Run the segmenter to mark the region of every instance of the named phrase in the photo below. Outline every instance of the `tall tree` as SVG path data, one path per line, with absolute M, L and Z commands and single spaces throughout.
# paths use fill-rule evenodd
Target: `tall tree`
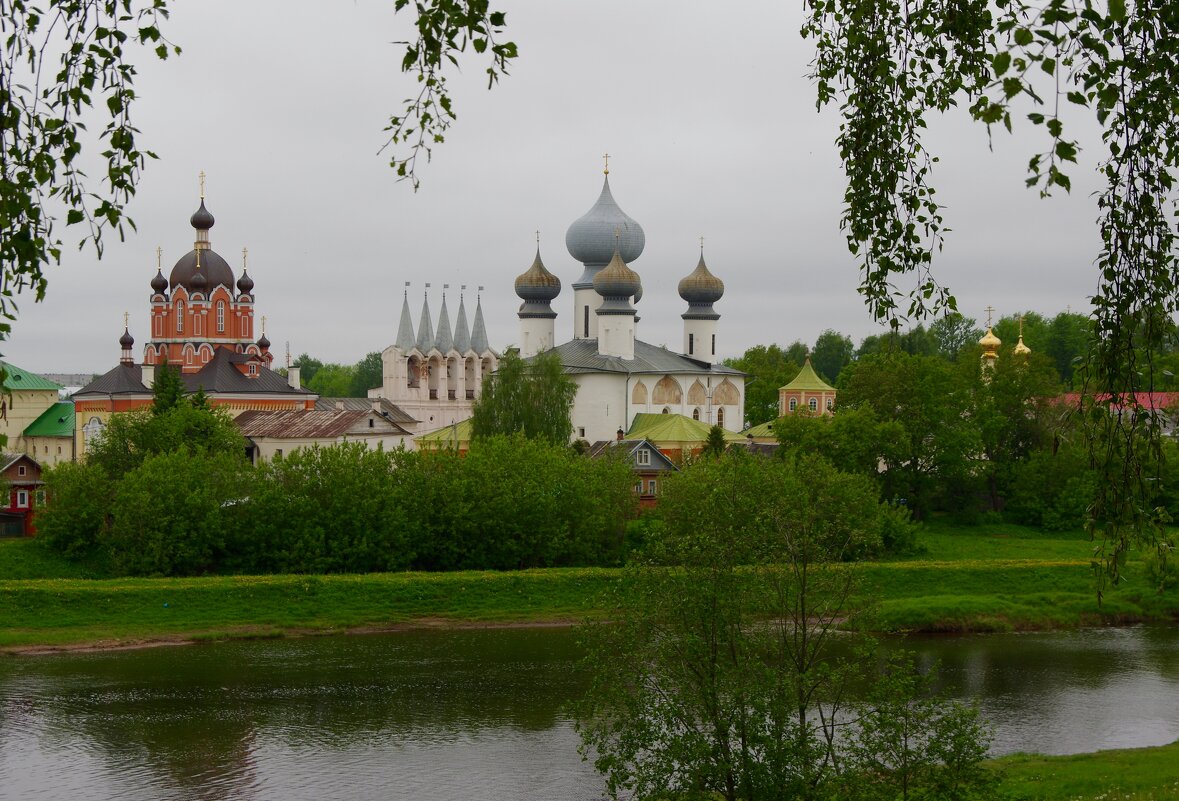
M 934 703 L 922 706 L 913 668 L 897 662 L 878 691 L 859 703 L 851 700 L 852 688 L 870 688 L 881 679 L 870 651 L 841 655 L 850 638 L 833 636 L 837 623 L 860 612 L 853 604 L 856 571 L 836 569 L 832 565 L 870 551 L 886 515 L 866 477 L 842 475 L 821 459 L 764 460 L 738 453 L 698 464 L 667 481 L 659 512 L 663 525 L 647 549 L 625 571 L 606 624 L 591 628 L 587 637 L 592 681 L 578 724 L 586 753 L 605 776 L 610 795 L 648 801 L 667 799 L 820 799 L 849 797 L 846 789 L 874 781 L 895 786 L 907 779 L 910 797 L 944 797 L 931 792 L 941 783 L 959 782 L 975 790 L 986 774 L 978 770 L 988 741 L 973 709 Z M 929 773 L 911 770 L 883 756 L 896 739 L 887 736 L 919 709 L 928 713 L 906 741 L 913 749 L 905 763 L 929 765 Z
M 960 352 L 967 347 L 973 348 L 984 333 L 977 326 L 976 321 L 957 312 L 950 312 L 937 320 L 930 325 L 929 331 L 937 345 L 937 351 L 944 358 L 951 361 L 956 361 Z
M 522 434 L 528 438 L 542 439 L 554 444 L 567 444 L 572 433 L 571 408 L 578 387 L 564 371 L 558 356 L 551 352 L 542 353 L 526 361 L 521 359 L 517 351 L 509 351 L 504 354 L 495 373 L 485 378 L 480 398 L 476 401 L 472 417 L 472 436 L 476 439 L 485 439 L 500 435 Z
M 170 411 L 183 402 L 185 389 L 182 382 L 179 368 L 171 365 L 165 359 L 156 367 L 153 380 L 153 400 L 152 413 L 157 416 Z
M 815 343 L 811 358 L 814 369 L 827 381 L 833 384 L 837 381 L 839 374 L 843 367 L 851 361 L 855 351 L 855 346 L 851 339 L 831 329 L 827 329 L 820 334 Z
M 370 352 L 354 366 L 352 384 L 349 394 L 354 397 L 367 397 L 368 391 L 381 386 L 383 381 L 383 363 L 380 352 Z

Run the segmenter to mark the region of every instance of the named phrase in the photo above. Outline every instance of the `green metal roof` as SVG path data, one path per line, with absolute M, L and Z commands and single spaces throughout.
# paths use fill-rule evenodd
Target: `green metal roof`
M 637 413 L 627 434 L 627 438 L 632 439 L 644 438 L 658 445 L 664 443 L 701 443 L 707 440 L 711 426 L 703 422 L 679 414 Z M 740 442 L 745 439 L 739 434 L 723 429 L 726 442 Z
M 68 401 L 54 403 L 35 420 L 27 426 L 22 435 L 26 437 L 73 437 L 75 429 L 75 415 L 74 404 Z
M 49 390 L 58 391 L 62 387 L 56 383 L 4 361 L 2 365 L 6 372 L 6 377 L 3 384 L 4 389 L 9 391 L 28 390 Z
M 774 428 L 776 421 L 770 421 L 751 427 L 742 432 L 742 436 L 749 437 L 751 436 L 755 438 L 762 437 L 775 437 L 776 435 Z
M 415 437 L 416 442 L 445 447 L 449 445 L 465 443 L 471 439 L 472 429 L 471 419 L 467 420 Z
M 813 369 L 809 358 L 807 358 L 801 370 L 795 378 L 781 389 L 786 390 L 809 391 L 836 391 L 833 387 L 822 380 Z

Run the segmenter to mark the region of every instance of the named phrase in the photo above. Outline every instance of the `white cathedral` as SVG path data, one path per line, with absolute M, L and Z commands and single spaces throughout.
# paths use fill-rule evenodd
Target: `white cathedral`
M 615 438 L 618 431 L 627 432 L 638 413 L 678 414 L 735 432 L 744 427 L 745 374 L 716 362 L 718 314 L 712 305 L 723 297 L 724 283 L 709 272 L 702 255 L 694 270 L 678 283 L 679 296 L 689 305 L 684 314 L 682 354 L 636 339 L 636 304 L 644 294 L 640 277 L 630 266 L 641 256 L 646 240 L 642 227 L 622 211 L 611 194 L 607 169 L 601 194 L 592 208 L 570 226 L 565 236 L 568 253 L 585 268 L 573 285 L 573 340 L 555 345 L 555 313 L 550 304 L 561 292 L 561 280 L 545 268 L 538 250 L 530 269 L 515 279 L 515 292 L 523 300 L 519 310 L 521 355 L 526 358 L 552 349 L 578 387 L 572 411 L 573 437 L 592 442 Z M 473 326 L 469 334 L 462 298 L 452 334 L 444 296 L 435 334 L 425 300 L 416 338 L 413 332 L 407 296 L 403 301 L 397 341 L 382 353 L 384 372 L 382 387 L 369 393 L 394 402 L 419 421 L 419 434 L 466 420 L 480 391 L 483 377 L 496 369 L 499 355 L 488 346 L 481 305 L 477 304 Z

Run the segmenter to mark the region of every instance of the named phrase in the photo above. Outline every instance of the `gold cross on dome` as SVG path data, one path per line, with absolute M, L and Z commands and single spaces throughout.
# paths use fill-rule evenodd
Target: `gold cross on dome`
M 202 169 L 199 173 L 200 198 L 203 200 L 205 197 L 205 184 L 206 174 Z
M 242 247 L 242 260 L 243 272 L 247 271 L 248 247 Z
M 604 174 L 607 175 L 609 174 L 609 166 L 608 164 L 610 155 L 606 152 L 603 157 L 605 162 Z
M 124 319 L 125 329 L 129 328 L 129 314 L 128 312 L 124 312 Z
M 157 269 L 162 271 L 162 247 L 157 246 L 156 250 L 157 260 Z
M 1025 315 L 1021 314 L 1018 319 L 1019 325 L 1019 335 L 1022 339 L 1023 332 L 1024 316 Z
M 702 236 L 699 238 L 701 251 L 703 250 L 704 242 L 704 237 Z
M 992 327 L 992 315 L 995 309 L 989 305 L 983 310 L 987 313 L 987 318 L 988 328 Z
M 535 232 L 537 245 L 539 246 L 540 238 L 540 234 L 539 230 L 535 230 L 537 231 Z
M 264 314 L 262 317 L 262 333 L 265 334 L 267 317 Z

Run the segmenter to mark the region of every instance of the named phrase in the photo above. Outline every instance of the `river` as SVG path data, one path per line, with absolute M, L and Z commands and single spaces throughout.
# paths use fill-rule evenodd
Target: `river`
M 578 754 L 569 708 L 586 680 L 576 668 L 576 635 L 568 629 L 484 629 L 236 642 L 127 651 L 0 658 L 0 798 L 155 801 L 178 799 L 293 801 L 304 799 L 480 799 L 484 801 L 578 801 L 601 798 L 602 782 Z M 1166 743 L 1179 739 L 1179 627 L 1145 626 L 1131 628 L 907 639 L 924 663 L 940 660 L 942 682 L 953 697 L 976 698 L 995 731 L 994 754 L 1029 750 L 1057 754 Z

